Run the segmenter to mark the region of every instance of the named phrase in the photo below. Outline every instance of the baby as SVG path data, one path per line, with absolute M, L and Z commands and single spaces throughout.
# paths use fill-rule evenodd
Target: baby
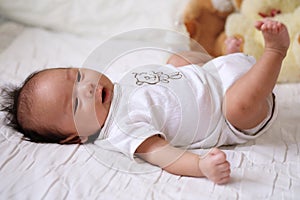
M 167 66 L 146 66 L 135 69 L 124 77 L 120 82 L 114 84 L 104 75 L 98 72 L 87 69 L 77 68 L 62 68 L 48 69 L 35 73 L 28 77 L 20 88 L 12 89 L 4 89 L 2 93 L 4 101 L 0 110 L 8 112 L 7 119 L 10 126 L 24 134 L 25 139 L 35 142 L 69 144 L 86 142 L 96 134 L 98 139 L 94 142 L 109 149 L 119 151 L 130 157 L 137 156 L 154 165 L 158 166 L 171 173 L 184 176 L 205 177 L 218 184 L 224 184 L 230 181 L 230 166 L 223 151 L 219 150 L 217 146 L 242 143 L 259 136 L 271 125 L 276 116 L 275 98 L 272 92 L 281 68 L 281 64 L 289 46 L 289 34 L 284 24 L 268 19 L 255 23 L 256 28 L 262 32 L 265 42 L 265 49 L 263 55 L 256 63 L 252 57 L 237 52 L 241 42 L 234 38 L 227 39 L 227 51 L 231 54 L 210 60 L 196 52 L 184 52 L 179 55 L 170 56 Z M 206 155 L 201 157 L 187 150 L 197 148 L 212 148 Z

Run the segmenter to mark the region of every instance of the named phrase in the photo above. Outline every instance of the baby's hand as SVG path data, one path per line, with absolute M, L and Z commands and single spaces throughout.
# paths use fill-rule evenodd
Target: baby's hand
M 207 178 L 215 183 L 220 184 L 224 184 L 229 182 L 230 176 L 230 165 L 228 161 L 226 159 L 226 154 L 222 151 L 216 148 L 213 148 L 209 153 L 199 160 L 199 167 L 204 176 L 208 177 Z

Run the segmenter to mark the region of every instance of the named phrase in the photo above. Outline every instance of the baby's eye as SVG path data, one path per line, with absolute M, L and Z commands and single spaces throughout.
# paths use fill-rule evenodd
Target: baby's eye
M 77 82 L 80 82 L 81 80 L 81 74 L 80 70 L 78 70 L 77 77 Z
M 78 98 L 75 98 L 74 107 L 74 114 L 75 114 L 78 107 L 78 102 L 79 104 Z

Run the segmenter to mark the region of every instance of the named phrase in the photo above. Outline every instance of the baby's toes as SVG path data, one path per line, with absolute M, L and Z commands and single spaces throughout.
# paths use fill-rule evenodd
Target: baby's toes
M 270 32 L 275 33 L 279 33 L 283 28 L 283 27 L 282 23 L 278 22 L 273 22 L 272 25 L 272 30 L 271 28 L 272 31 Z
M 242 39 L 240 38 L 234 37 L 236 36 L 230 36 L 232 37 L 228 37 L 225 41 L 225 53 L 228 54 L 232 53 L 241 52 Z
M 235 42 L 236 38 L 235 40 L 235 37 L 231 36 L 229 37 L 227 37 L 225 41 L 225 44 L 228 45 L 229 45 Z
M 286 29 L 285 25 L 280 22 L 278 22 L 277 25 L 278 32 L 284 31 L 285 27 Z
M 273 33 L 274 32 L 273 25 L 271 24 L 265 24 L 263 25 L 261 30 L 265 33 Z
M 273 26 L 273 33 L 279 33 L 281 29 L 281 25 L 277 23 L 276 22 Z

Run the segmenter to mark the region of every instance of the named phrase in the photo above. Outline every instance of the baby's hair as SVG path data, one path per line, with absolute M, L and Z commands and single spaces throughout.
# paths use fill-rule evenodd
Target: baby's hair
M 18 122 L 17 118 L 18 110 L 18 102 L 20 94 L 22 90 L 26 83 L 28 83 L 35 75 L 39 73 L 38 71 L 29 75 L 21 85 L 22 86 L 18 86 L 10 84 L 1 87 L 1 100 L 0 109 L 2 112 L 6 112 L 6 115 L 4 119 L 5 123 L 10 127 L 17 131 L 22 132 L 23 132 L 23 129 Z
M 16 86 L 11 84 L 1 87 L 0 94 L 1 94 L 0 111 L 5 112 L 6 114 L 4 120 L 8 127 L 23 134 L 23 139 L 29 141 L 39 143 L 52 143 L 67 144 L 71 144 L 80 143 L 80 139 L 78 135 L 73 138 L 66 140 L 68 136 L 59 132 L 59 131 L 53 128 L 49 127 L 44 127 L 40 124 L 40 128 L 34 127 L 37 123 L 31 125 L 32 127 L 27 123 L 27 128 L 17 119 L 21 116 L 18 116 L 27 114 L 20 110 L 20 97 L 22 93 L 25 86 L 38 74 L 42 72 L 48 70 L 52 69 L 44 69 L 46 70 L 37 71 L 30 74 L 20 86 Z M 30 95 L 22 95 L 25 96 L 22 100 L 22 106 L 25 106 L 30 109 L 31 105 Z

